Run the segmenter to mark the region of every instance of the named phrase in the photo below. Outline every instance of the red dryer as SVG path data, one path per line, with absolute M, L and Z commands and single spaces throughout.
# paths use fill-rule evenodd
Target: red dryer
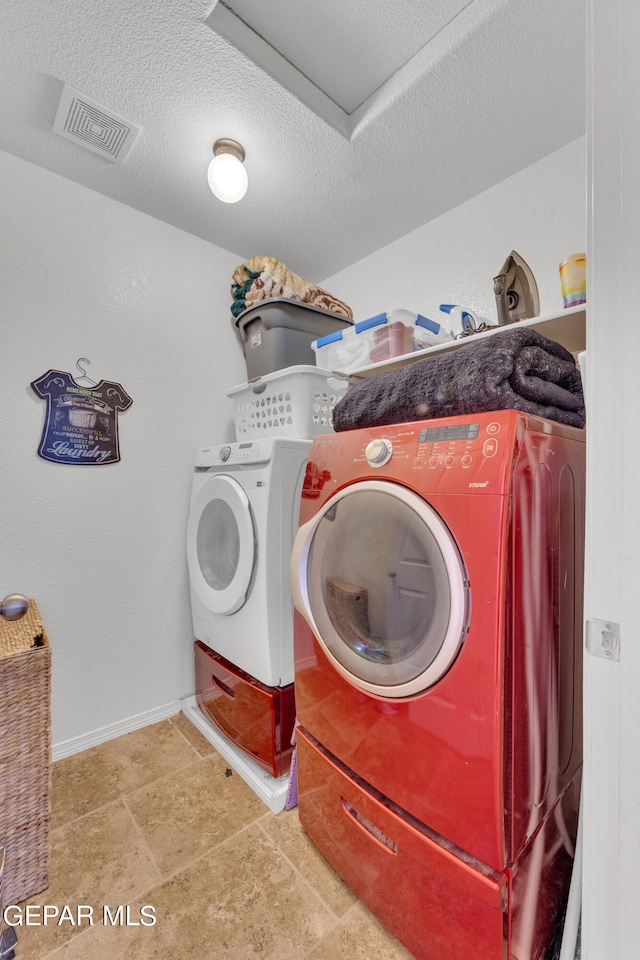
M 489 413 L 350 431 L 315 439 L 311 448 L 292 563 L 300 821 L 306 831 L 354 891 L 419 960 L 541 960 L 566 900 L 576 838 L 581 764 L 582 609 L 584 518 L 584 431 L 511 411 Z

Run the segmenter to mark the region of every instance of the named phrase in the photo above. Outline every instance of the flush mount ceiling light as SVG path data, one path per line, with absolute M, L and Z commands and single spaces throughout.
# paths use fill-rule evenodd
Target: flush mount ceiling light
M 208 168 L 208 180 L 211 191 L 217 198 L 226 203 L 234 203 L 240 200 L 245 195 L 248 184 L 248 178 L 243 163 L 245 156 L 244 148 L 237 141 L 226 138 L 222 138 L 215 141 L 213 147 L 214 157 Z

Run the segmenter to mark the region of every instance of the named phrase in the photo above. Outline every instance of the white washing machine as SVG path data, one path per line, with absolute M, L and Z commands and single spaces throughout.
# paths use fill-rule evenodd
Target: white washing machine
M 187 549 L 195 646 L 197 700 L 201 710 L 232 741 L 275 777 L 285 774 L 290 760 L 290 737 L 295 719 L 293 641 L 293 611 L 288 572 L 293 539 L 297 528 L 301 491 L 311 441 L 291 438 L 264 438 L 203 448 L 198 453 L 193 481 L 187 539 Z

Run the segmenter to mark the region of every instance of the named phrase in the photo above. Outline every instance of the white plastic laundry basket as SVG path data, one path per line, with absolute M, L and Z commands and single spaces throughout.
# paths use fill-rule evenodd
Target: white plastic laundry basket
M 335 376 L 331 371 L 312 366 L 301 365 L 286 368 L 233 388 L 227 394 L 233 401 L 236 436 L 237 441 L 267 436 L 292 437 L 303 439 L 311 439 L 321 434 L 333 432 L 332 420 L 333 408 L 347 391 L 347 380 Z

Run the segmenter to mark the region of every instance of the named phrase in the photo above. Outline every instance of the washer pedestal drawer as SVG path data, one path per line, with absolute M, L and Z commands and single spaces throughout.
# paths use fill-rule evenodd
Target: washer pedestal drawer
M 457 848 L 449 849 L 441 840 L 438 844 L 421 824 L 393 808 L 381 795 L 354 777 L 299 726 L 296 733 L 300 823 L 312 840 L 355 893 L 418 960 L 504 960 L 506 944 L 508 905 L 508 880 L 505 874 L 495 872 L 469 858 L 462 859 Z
M 268 686 L 259 682 L 214 652 L 198 640 L 194 643 L 196 675 L 196 699 L 201 711 L 219 730 L 273 777 L 278 778 L 286 774 L 290 766 L 292 750 L 291 740 L 295 719 L 294 684 L 281 688 Z

